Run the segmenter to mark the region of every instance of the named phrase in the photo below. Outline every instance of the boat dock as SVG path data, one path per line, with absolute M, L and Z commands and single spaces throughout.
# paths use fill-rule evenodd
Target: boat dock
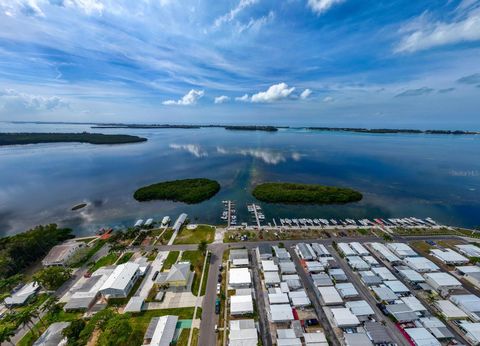
M 227 221 L 227 227 L 234 226 L 237 224 L 235 205 L 234 201 L 228 200 L 224 200 L 226 201 L 222 201 L 224 208 L 221 219 Z
M 261 205 L 253 204 L 255 203 L 247 205 L 247 208 L 250 213 L 251 213 L 255 220 L 255 222 L 258 228 L 262 227 L 261 226 L 261 221 L 265 220 L 265 216 L 264 215 L 261 211 L 262 210 L 260 206 Z

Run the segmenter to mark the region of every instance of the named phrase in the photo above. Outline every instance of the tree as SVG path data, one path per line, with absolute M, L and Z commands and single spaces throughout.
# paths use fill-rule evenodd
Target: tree
M 17 322 L 23 327 L 26 326 L 34 336 L 36 335 L 32 328 L 31 329 L 31 324 L 33 324 L 33 318 L 31 309 L 27 309 L 23 310 L 17 314 L 16 313 L 16 318 Z
M 34 280 L 38 282 L 45 288 L 49 290 L 56 290 L 65 282 L 71 277 L 71 269 L 62 267 L 48 267 L 41 270 L 36 274 L 34 276 Z
M 79 338 L 81 332 L 82 332 L 86 325 L 85 321 L 82 319 L 79 319 L 72 321 L 71 324 L 62 331 L 62 335 L 67 338 L 68 342 L 68 344 L 75 344 L 76 342 Z
M 198 250 L 204 254 L 205 254 L 207 250 L 208 244 L 205 240 L 202 240 L 198 245 Z
M 58 297 L 54 296 L 53 296 L 45 302 L 40 308 L 42 312 L 54 312 L 60 307 L 57 305 L 59 300 Z
M 129 340 L 133 330 L 129 322 L 129 315 L 116 315 L 110 319 L 106 325 L 104 331 L 100 337 L 98 341 L 98 346 L 118 346 L 129 345 Z
M 14 328 L 10 326 L 2 326 L 0 330 L 0 344 L 5 343 L 3 342 L 8 342 L 14 345 L 14 344 L 11 340 L 12 337 L 15 336 L 15 328 Z

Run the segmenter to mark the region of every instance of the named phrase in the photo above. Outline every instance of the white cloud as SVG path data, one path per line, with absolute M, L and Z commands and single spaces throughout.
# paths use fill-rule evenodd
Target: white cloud
M 334 102 L 334 98 L 330 96 L 326 96 L 323 100 L 323 102 L 327 103 L 331 103 Z
M 198 145 L 192 144 L 170 144 L 169 147 L 175 150 L 182 150 L 186 151 L 194 156 L 199 158 L 208 156 L 208 153 L 204 150 Z
M 269 23 L 273 21 L 275 17 L 275 13 L 271 10 L 267 15 L 257 18 L 251 18 L 249 22 L 245 24 L 239 26 L 238 32 L 241 33 L 248 30 L 254 30 L 258 31 L 260 28 Z
M 287 84 L 282 82 L 283 83 L 276 84 L 269 87 L 267 91 L 262 92 L 252 95 L 251 102 L 256 103 L 268 103 L 281 100 L 289 97 L 291 93 L 295 90 L 295 87 L 289 88 Z
M 214 27 L 218 27 L 225 23 L 226 23 L 230 22 L 234 20 L 238 14 L 246 8 L 255 4 L 260 0 L 240 0 L 240 1 L 236 7 L 231 10 L 227 13 L 217 18 L 214 23 Z
M 248 102 L 249 100 L 249 95 L 247 94 L 242 95 L 244 96 L 239 97 L 235 97 L 236 102 L 237 101 L 244 102 Z
M 67 102 L 61 98 L 57 96 L 49 96 L 49 97 L 37 95 L 22 93 L 16 91 L 12 89 L 7 89 L 0 93 L 0 108 L 3 109 L 12 111 L 15 110 L 21 110 L 40 111 L 51 110 L 63 107 L 67 107 L 69 106 Z
M 464 42 L 480 41 L 480 11 L 478 7 L 471 8 L 471 7 L 460 5 L 455 12 L 461 11 L 466 13 L 456 13 L 451 16 L 457 20 L 449 22 L 436 21 L 426 18 L 425 14 L 418 18 L 404 25 L 400 32 L 407 34 L 401 40 L 395 49 L 395 53 L 409 53 L 428 49 L 436 47 Z
M 311 90 L 307 88 L 308 89 L 306 89 L 300 94 L 300 98 L 304 100 L 308 98 L 311 94 L 312 92 Z
M 204 96 L 204 91 L 202 90 L 198 90 L 192 89 L 185 95 L 180 99 L 178 100 L 168 100 L 163 102 L 164 105 L 192 105 L 196 104 L 198 100 Z
M 61 0 L 55 2 L 61 3 L 66 7 L 71 7 L 80 9 L 86 13 L 87 14 L 97 13 L 101 13 L 104 9 L 104 5 L 101 1 L 97 0 Z
M 337 4 L 343 3 L 346 0 L 308 0 L 308 5 L 311 9 L 314 12 L 319 15 L 327 11 L 333 6 Z
M 230 100 L 230 97 L 223 95 L 222 96 L 216 97 L 215 96 L 214 103 L 217 104 L 221 104 L 226 102 Z

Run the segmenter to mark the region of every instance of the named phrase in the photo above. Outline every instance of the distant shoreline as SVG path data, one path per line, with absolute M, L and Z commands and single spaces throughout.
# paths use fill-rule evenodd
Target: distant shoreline
M 69 143 L 73 142 L 82 143 L 86 143 L 98 145 L 113 144 L 121 144 L 145 142 L 148 139 L 130 135 L 89 133 L 83 132 L 85 133 L 0 133 L 0 146 L 33 144 L 50 143 Z
M 227 130 L 244 131 L 256 131 L 275 132 L 281 129 L 291 129 L 317 131 L 342 132 L 366 133 L 377 134 L 419 134 L 454 135 L 479 135 L 480 131 L 458 130 L 430 129 L 425 130 L 417 129 L 391 128 L 373 128 L 351 127 L 333 127 L 311 126 L 284 126 L 262 125 L 232 125 L 210 124 L 139 124 L 117 123 L 88 123 L 66 122 L 30 122 L 14 121 L 9 123 L 20 124 L 26 123 L 41 124 L 90 125 L 92 129 L 115 129 L 119 128 L 132 129 L 190 129 L 213 128 L 223 128 Z

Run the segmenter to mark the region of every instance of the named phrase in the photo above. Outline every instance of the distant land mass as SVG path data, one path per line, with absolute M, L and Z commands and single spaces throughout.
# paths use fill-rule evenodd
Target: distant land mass
M 312 130 L 327 131 L 350 132 L 369 133 L 388 134 L 393 133 L 416 134 L 432 134 L 465 135 L 471 135 L 480 134 L 480 132 L 476 131 L 450 130 L 430 130 L 408 129 L 384 129 L 380 128 L 376 129 L 360 128 L 349 128 L 327 127 L 308 127 L 305 129 Z
M 224 128 L 227 130 L 250 131 L 262 131 L 273 132 L 278 131 L 278 127 L 272 126 L 246 125 L 181 125 L 159 124 L 153 124 L 151 125 L 145 124 L 98 124 L 97 125 L 90 127 L 95 129 L 102 128 L 122 128 L 145 129 L 164 129 L 168 128 L 175 129 L 184 129 L 207 128 Z
M 30 144 L 49 143 L 72 142 L 96 144 L 100 145 L 105 144 L 121 144 L 143 142 L 148 139 L 136 136 L 117 134 L 103 134 L 82 132 L 84 133 L 0 133 L 0 146 L 13 145 L 21 145 Z

